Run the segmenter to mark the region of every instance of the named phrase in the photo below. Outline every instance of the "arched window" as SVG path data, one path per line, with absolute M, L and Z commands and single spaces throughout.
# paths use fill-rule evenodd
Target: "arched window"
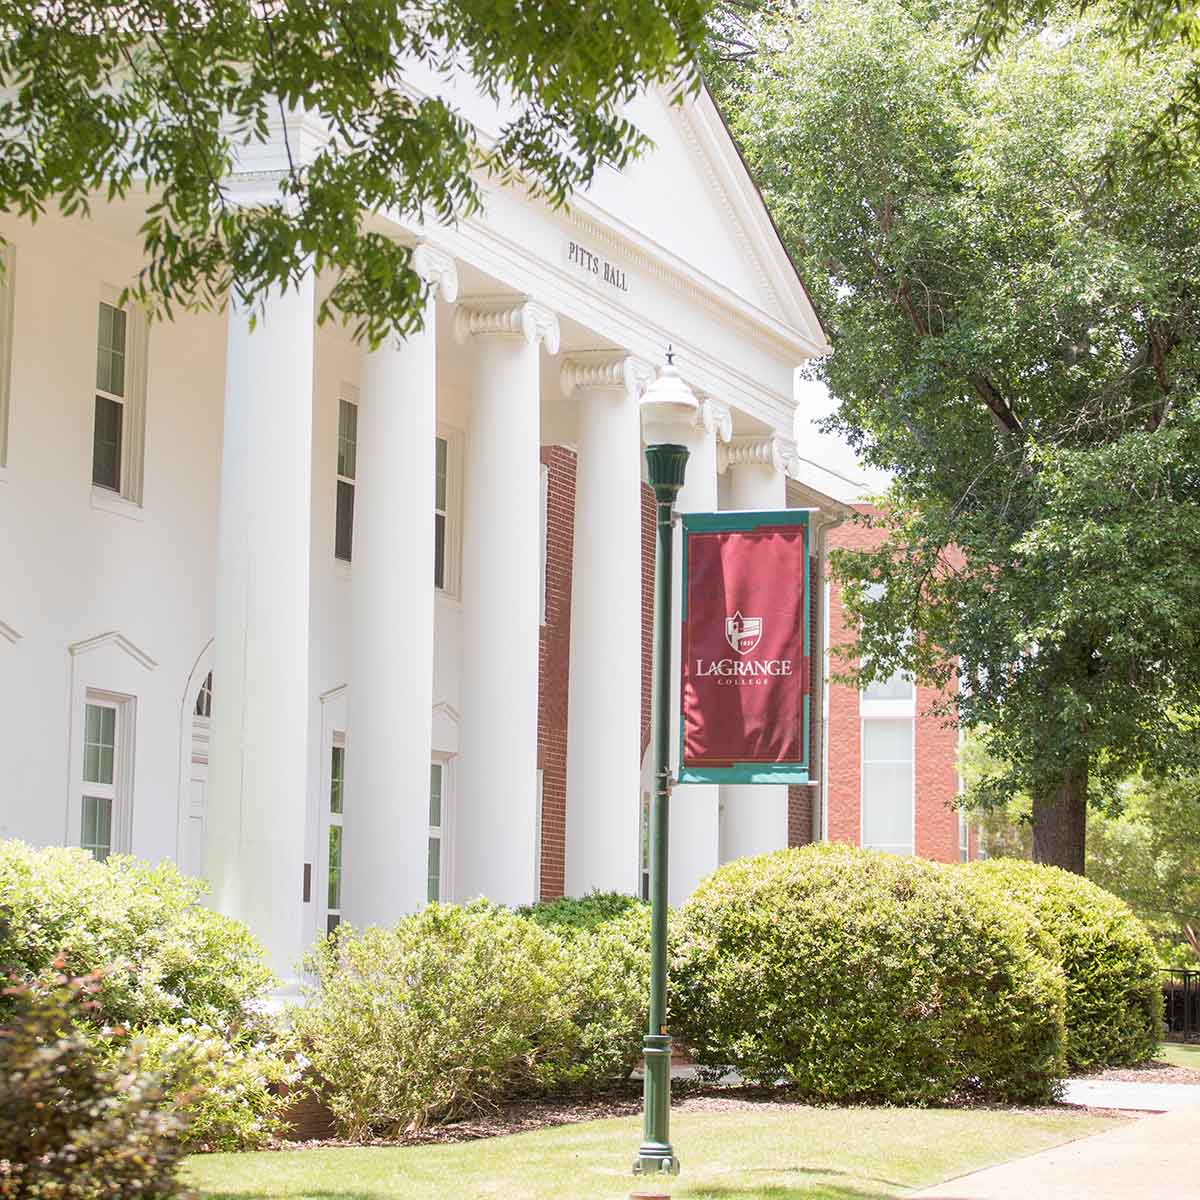
M 193 714 L 198 717 L 211 718 L 213 675 L 211 670 L 207 675 L 198 694 Z

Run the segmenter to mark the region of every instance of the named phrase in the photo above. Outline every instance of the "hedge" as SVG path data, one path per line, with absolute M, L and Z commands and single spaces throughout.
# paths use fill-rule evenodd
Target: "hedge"
M 186 1120 L 178 1136 L 188 1149 L 245 1149 L 262 1145 L 279 1127 L 286 1105 L 279 1092 L 299 1074 L 288 1062 L 286 1038 L 264 1004 L 275 981 L 259 943 L 244 926 L 201 905 L 208 886 L 165 863 L 153 867 L 121 855 L 99 862 L 84 850 L 60 847 L 37 849 L 18 841 L 0 841 L 0 970 L 39 992 L 54 988 L 57 976 L 95 976 L 87 1019 L 74 1034 L 94 1045 L 97 1062 L 111 1070 L 130 1053 L 160 1078 L 163 1090 Z M 17 998 L 0 994 L 0 1024 L 12 1016 Z
M 1029 908 L 1054 943 L 1053 955 L 1066 980 L 1066 1055 L 1069 1068 L 1078 1071 L 1137 1064 L 1152 1058 L 1161 1035 L 1162 999 L 1157 959 L 1148 931 L 1122 900 L 1081 876 L 1053 867 L 1012 859 L 996 859 L 972 864 L 964 871 L 992 886 L 998 892 L 1016 897 Z
M 700 1066 L 715 1071 L 733 1067 L 754 1084 L 790 1083 L 799 1095 L 817 1102 L 935 1104 L 961 1097 L 1036 1104 L 1056 1099 L 1064 1066 L 1064 982 L 1046 939 L 1028 911 L 956 868 L 837 845 L 784 850 L 727 864 L 705 879 L 678 915 L 674 939 L 671 1005 L 673 1026 Z

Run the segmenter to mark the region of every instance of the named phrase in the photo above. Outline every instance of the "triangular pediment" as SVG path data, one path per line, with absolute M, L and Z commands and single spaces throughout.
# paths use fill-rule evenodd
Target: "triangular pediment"
M 109 631 L 68 645 L 68 652 L 73 658 L 110 645 L 124 652 L 140 665 L 149 670 L 157 669 L 158 663 L 151 656 L 118 631 Z
M 643 240 L 748 306 L 793 329 L 820 351 L 827 345 L 817 315 L 771 220 L 761 196 L 710 94 L 705 90 L 681 104 L 673 104 L 667 91 L 645 93 L 627 109 L 628 118 L 655 142 L 653 148 L 623 170 L 602 169 L 582 199 L 583 203 Z

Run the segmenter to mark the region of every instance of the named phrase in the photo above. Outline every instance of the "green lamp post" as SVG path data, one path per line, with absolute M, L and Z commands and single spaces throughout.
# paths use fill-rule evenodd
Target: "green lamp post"
M 651 960 L 648 1031 L 644 1039 L 644 1134 L 633 1168 L 635 1174 L 678 1174 L 679 1165 L 670 1141 L 671 1040 L 667 1026 L 667 925 L 669 808 L 671 787 L 670 756 L 673 560 L 675 501 L 684 481 L 689 452 L 681 441 L 696 418 L 698 401 L 673 365 L 673 352 L 668 348 L 667 363 L 643 397 L 641 406 L 648 478 L 656 503 L 656 542 L 652 690 L 653 791 L 650 814 L 650 842 Z

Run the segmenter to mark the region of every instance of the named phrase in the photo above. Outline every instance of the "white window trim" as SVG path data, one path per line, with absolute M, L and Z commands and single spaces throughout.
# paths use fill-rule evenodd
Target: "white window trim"
M 121 461 L 121 486 L 118 492 L 95 484 L 91 484 L 91 502 L 94 509 L 140 520 L 144 494 L 144 476 L 148 367 L 148 320 L 145 313 L 134 303 L 120 305 L 120 288 L 104 283 L 96 300 L 96 313 L 103 302 L 126 313 L 125 397 L 112 397 L 123 405 Z M 93 353 L 93 373 L 90 392 L 92 421 L 94 427 L 96 395 L 110 395 L 95 386 Z
M 444 581 L 441 589 L 434 584 L 436 594 L 455 599 L 461 599 L 461 523 L 464 455 L 465 439 L 462 432 L 439 423 L 435 431 L 436 436 L 445 440 L 447 444 L 447 493 L 446 528 L 444 554 Z M 436 514 L 436 509 L 429 514 L 432 519 Z
M 357 494 L 357 420 L 356 422 L 355 477 L 344 476 L 337 470 L 340 451 L 340 414 L 342 400 L 359 409 L 359 391 L 356 386 L 343 382 L 339 387 L 337 404 L 335 407 L 334 452 L 333 515 L 333 539 L 332 556 L 335 564 L 340 572 L 348 574 L 352 570 L 354 547 L 354 520 L 352 520 L 351 539 L 351 559 L 340 558 L 337 554 L 337 507 L 338 483 L 345 482 L 354 489 L 353 503 L 355 520 L 357 516 L 359 498 Z
M 110 854 L 128 854 L 132 852 L 133 788 L 135 761 L 136 697 L 87 687 L 78 710 L 78 723 L 72 737 L 71 765 L 73 802 L 68 835 L 68 844 L 79 847 L 82 842 L 82 812 L 84 795 L 112 798 L 111 840 Z M 110 707 L 116 710 L 114 733 L 113 783 L 109 785 L 90 783 L 84 781 L 84 740 L 86 733 L 86 707 L 90 704 Z
M 11 411 L 11 375 L 14 329 L 16 254 L 16 248 L 11 242 L 0 248 L 0 262 L 3 266 L 3 272 L 0 278 L 0 483 L 6 482 L 9 446 Z
M 342 828 L 342 894 L 340 898 L 344 901 L 345 871 L 345 843 L 344 822 L 346 799 L 345 783 L 346 775 L 346 737 L 343 730 L 334 729 L 325 750 L 322 774 L 323 785 L 318 859 L 319 869 L 314 873 L 317 877 L 319 891 L 317 897 L 321 933 L 327 932 L 328 918 L 336 914 L 340 920 L 343 909 L 341 905 L 335 910 L 328 907 L 329 883 L 329 830 L 335 824 Z M 342 813 L 336 814 L 331 811 L 330 802 L 332 783 L 332 761 L 334 749 L 341 749 L 343 753 L 343 774 Z
M 441 844 L 439 863 L 439 903 L 450 903 L 456 894 L 454 887 L 453 854 L 454 807 L 453 800 L 454 778 L 454 756 L 433 751 L 430 757 L 431 765 L 441 766 L 441 823 L 438 834 Z M 434 836 L 435 827 L 427 823 L 428 837 Z M 428 858 L 426 854 L 426 882 L 428 878 Z
M 544 773 L 543 769 L 536 769 L 535 824 L 533 875 L 533 895 L 532 902 L 537 903 L 541 898 L 542 838 L 544 783 Z
M 860 713 L 859 728 L 860 823 L 859 838 L 859 846 L 868 849 L 878 848 L 873 846 L 868 846 L 865 837 L 865 781 L 866 777 L 864 748 L 865 744 L 865 725 L 873 719 L 892 720 L 905 719 L 903 715 L 873 713 L 869 715 Z M 911 759 L 910 802 L 911 821 L 910 826 L 910 855 L 917 855 L 917 809 L 916 798 L 917 776 L 917 728 L 915 717 L 911 717 L 911 736 L 912 755 Z M 890 704 L 895 702 L 874 702 L 881 704 Z

